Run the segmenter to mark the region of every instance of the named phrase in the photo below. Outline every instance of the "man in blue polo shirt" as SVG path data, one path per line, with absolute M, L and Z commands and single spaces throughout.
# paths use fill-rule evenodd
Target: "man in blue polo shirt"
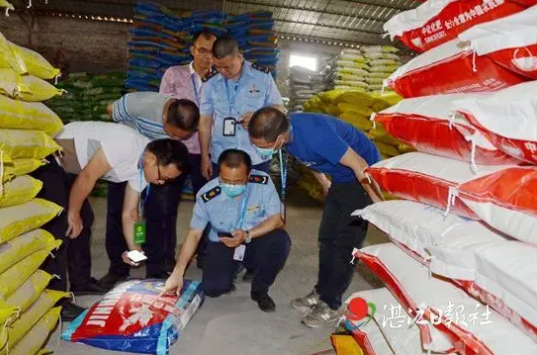
M 353 247 L 361 248 L 367 232 L 368 223 L 364 220 L 351 217 L 351 213 L 381 199 L 377 188 L 373 187 L 364 169 L 380 160 L 380 155 L 374 144 L 361 132 L 352 126 L 337 119 L 323 114 L 303 113 L 291 114 L 289 119 L 280 111 L 267 107 L 255 112 L 248 127 L 251 142 L 255 145 L 261 155 L 271 155 L 285 147 L 286 151 L 310 168 L 326 194 L 326 199 L 319 234 L 320 249 L 318 281 L 313 291 L 305 297 L 297 299 L 292 302 L 293 307 L 308 314 L 302 320 L 308 327 L 317 327 L 326 322 L 335 321 L 338 317 L 338 310 L 342 303 L 342 296 L 352 281 L 354 268 L 351 263 Z M 329 174 L 333 180 L 328 179 L 325 174 Z

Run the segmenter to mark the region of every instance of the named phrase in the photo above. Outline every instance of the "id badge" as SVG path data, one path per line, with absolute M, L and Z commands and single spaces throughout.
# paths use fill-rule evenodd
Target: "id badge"
M 237 122 L 235 118 L 231 117 L 228 117 L 224 119 L 223 124 L 223 136 L 229 137 L 231 136 L 235 136 L 236 134 L 236 124 Z
M 145 244 L 146 240 L 146 225 L 145 221 L 139 221 L 134 224 L 134 243 L 138 245 L 140 245 Z
M 235 248 L 234 253 L 233 259 L 237 261 L 243 261 L 245 254 L 246 246 L 243 244 L 242 244 Z

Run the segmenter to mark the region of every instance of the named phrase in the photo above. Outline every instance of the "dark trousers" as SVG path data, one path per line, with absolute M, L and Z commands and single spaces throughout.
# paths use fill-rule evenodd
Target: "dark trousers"
M 164 272 L 172 270 L 175 265 L 175 250 L 177 242 L 176 229 L 177 216 L 181 193 L 187 176 L 182 176 L 176 180 L 162 185 L 151 185 L 148 199 L 144 208 L 144 213 L 146 221 L 146 242 L 142 247 L 148 258 L 146 262 L 146 277 L 161 277 Z M 124 237 L 121 220 L 126 183 L 115 184 L 109 182 L 108 189 L 108 208 L 106 242 L 107 251 L 110 261 L 110 273 L 125 275 L 129 273 L 129 266 L 122 261 L 122 253 L 128 249 Z M 206 182 L 201 175 L 201 160 L 199 155 L 189 155 L 193 188 L 196 194 Z
M 262 294 L 267 293 L 269 288 L 273 283 L 277 275 L 283 267 L 288 256 L 291 243 L 288 233 L 282 229 L 278 229 L 258 238 L 253 239 L 246 247 L 245 257 L 242 263 L 249 269 L 253 269 L 258 270 L 252 281 L 251 290 Z M 238 265 L 237 261 L 233 260 L 234 248 L 229 248 L 222 243 L 209 241 L 207 244 L 207 257 L 203 265 L 202 282 L 202 286 L 206 295 L 210 297 L 217 297 L 227 292 L 232 288 L 234 275 Z
M 328 193 L 325 203 L 319 233 L 319 241 L 320 245 L 318 282 L 315 288 L 321 300 L 329 305 L 334 311 L 342 305 L 342 296 L 351 283 L 354 272 L 354 266 L 350 264 L 353 247 L 361 248 L 368 230 L 368 222 L 358 217 L 352 217 L 351 213 L 358 209 L 364 208 L 371 203 L 369 196 L 358 182 L 350 183 L 333 183 Z
M 66 237 L 66 233 L 68 225 L 67 217 L 68 203 L 70 190 L 77 176 L 66 173 L 53 157 L 49 155 L 48 159 L 50 163 L 40 168 L 31 174 L 35 178 L 43 182 L 43 187 L 38 197 L 55 203 L 65 209 L 62 213 L 42 227 L 53 235 L 55 239 L 59 239 L 63 241 L 54 258 L 49 256 L 41 268 L 52 275 L 58 275 L 60 279 L 53 278 L 47 288 L 63 291 L 67 291 L 67 273 L 69 276 L 69 282 L 72 288 L 81 287 L 88 283 L 91 277 L 91 257 L 90 248 L 91 230 L 94 220 L 94 214 L 88 200 L 84 201 L 80 213 L 83 223 L 83 228 L 81 233 L 77 238 L 73 239 Z

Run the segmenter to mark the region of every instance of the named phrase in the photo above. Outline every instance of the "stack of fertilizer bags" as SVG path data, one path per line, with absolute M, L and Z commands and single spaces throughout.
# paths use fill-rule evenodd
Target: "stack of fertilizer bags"
M 295 112 L 304 112 L 304 103 L 315 96 L 316 93 L 321 92 L 325 90 L 325 86 L 322 75 L 303 67 L 297 66 L 290 67 L 289 82 L 289 95 L 290 97 L 289 110 Z
M 227 32 L 222 24 L 225 18 L 225 14 L 215 11 L 202 11 L 186 13 L 182 16 L 164 7 L 150 3 L 138 2 L 135 8 L 134 26 L 130 31 L 132 38 L 129 44 L 129 69 L 125 86 L 133 91 L 158 91 L 161 79 L 166 69 L 171 66 L 188 64 L 191 60 L 190 51 L 190 46 L 192 42 L 192 36 L 197 32 L 207 29 L 219 36 Z
M 117 100 L 123 95 L 125 90 L 123 85 L 125 78 L 125 73 L 115 72 L 97 75 L 81 72 L 83 73 L 72 73 L 66 78 L 58 83 L 57 87 L 65 91 L 64 95 L 53 98 L 47 102 L 47 106 L 56 112 L 62 119 L 65 124 L 74 121 L 110 121 L 107 111 L 108 104 Z
M 384 159 L 402 154 L 413 150 L 410 146 L 396 139 L 385 130 L 382 126 L 371 121 L 371 118 L 375 113 L 385 109 L 397 103 L 401 99 L 396 93 L 370 93 L 360 90 L 339 89 L 320 93 L 315 96 L 304 104 L 305 111 L 324 113 L 342 120 L 354 126 L 365 133 L 375 144 Z M 299 184 L 311 194 L 314 198 L 318 199 L 322 194 L 316 181 L 309 174 L 304 174 Z
M 274 29 L 274 22 L 271 12 L 258 11 L 227 17 L 226 26 L 229 35 L 233 36 L 237 41 L 242 52 L 246 60 L 265 68 L 276 78 L 276 67 L 279 60 L 279 54 L 280 50 L 277 41 L 277 35 Z
M 377 203 L 355 213 L 385 232 L 391 243 L 365 247 L 354 254 L 385 283 L 386 289 L 355 293 L 348 301 L 349 306 L 360 299 L 376 304 L 375 320 L 395 315 L 385 310 L 397 309 L 397 316 L 405 321 L 399 332 L 389 323 L 369 322 L 368 326 L 354 329 L 352 315 L 345 320 L 361 345 L 387 342 L 391 349 L 386 354 L 456 353 L 461 354 L 533 354 L 537 352 L 537 163 L 537 68 L 536 64 L 537 38 L 526 34 L 537 32 L 537 1 L 451 1 L 429 0 L 421 6 L 421 10 L 398 15 L 391 20 L 409 28 L 395 35 L 415 39 L 406 45 L 418 46 L 424 53 L 405 65 L 389 79 L 389 84 L 405 98 L 396 105 L 375 114 L 374 121 L 395 137 L 418 150 L 385 160 L 365 170 L 383 190 L 397 196 L 402 200 Z M 424 34 L 420 42 L 416 34 Z
M 351 89 L 367 91 L 369 86 L 366 80 L 366 78 L 369 73 L 369 69 L 368 60 L 359 49 L 344 49 L 339 56 L 336 58 L 334 68 L 332 71 L 334 89 Z
M 37 53 L 9 42 L 0 33 L 0 355 L 26 355 L 39 353 L 58 320 L 61 308 L 53 306 L 68 294 L 45 289 L 53 276 L 38 269 L 52 251 L 58 248 L 61 243 L 47 232 L 39 228 L 62 212 L 60 206 L 36 197 L 44 184 L 28 175 L 44 163 L 43 159 L 60 148 L 51 138 L 63 128 L 59 117 L 41 102 L 62 92 L 44 80 L 52 79 L 60 73 Z
M 396 53 L 400 50 L 392 46 L 367 46 L 361 48 L 362 54 L 368 64 L 368 72 L 365 77 L 365 80 L 368 85 L 368 92 L 382 92 L 384 81 L 402 65 L 399 57 Z

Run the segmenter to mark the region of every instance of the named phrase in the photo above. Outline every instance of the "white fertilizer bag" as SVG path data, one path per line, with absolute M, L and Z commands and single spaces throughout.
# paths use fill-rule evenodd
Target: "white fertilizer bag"
M 463 99 L 453 101 L 453 109 L 463 116 L 487 136 L 494 145 L 507 154 L 532 164 L 537 164 L 537 81 L 520 84 L 486 96 Z
M 376 114 L 372 119 L 376 122 L 380 122 L 385 129 L 393 136 L 421 152 L 479 164 L 490 165 L 517 164 L 517 159 L 512 158 L 495 147 L 480 130 L 476 129 L 465 119 L 452 114 L 453 103 L 458 100 L 486 98 L 486 94 L 449 94 L 447 95 L 438 95 L 406 99 L 387 109 Z
M 360 260 L 379 276 L 404 309 L 408 309 L 411 315 L 426 321 L 420 328 L 422 332 L 422 342 L 425 348 L 434 351 L 450 351 L 465 355 L 474 354 L 493 355 L 513 354 L 528 355 L 537 353 L 537 343 L 493 310 L 472 298 L 454 284 L 434 277 L 430 277 L 428 268 L 415 260 L 392 243 L 388 243 L 364 248 L 356 253 Z M 435 343 L 431 336 L 431 332 L 422 331 L 433 326 L 442 333 L 451 343 L 451 349 L 436 349 L 431 346 Z

